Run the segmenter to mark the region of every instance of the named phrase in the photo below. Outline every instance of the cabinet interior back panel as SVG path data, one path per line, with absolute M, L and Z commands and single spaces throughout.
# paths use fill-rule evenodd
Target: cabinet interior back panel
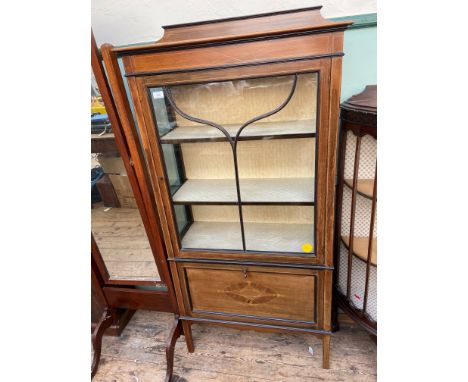
M 314 206 L 243 206 L 243 219 L 245 222 L 260 223 L 274 223 L 297 224 L 314 224 Z M 192 212 L 194 221 L 219 222 L 239 222 L 239 214 L 237 206 L 216 205 L 192 205 Z
M 239 142 L 237 150 L 239 172 L 240 178 L 302 178 L 315 177 L 315 138 L 298 138 L 292 139 L 257 140 Z M 187 179 L 235 179 L 233 155 L 231 147 L 228 142 L 206 142 L 204 143 L 185 143 L 181 145 Z
M 183 111 L 191 116 L 221 124 L 241 124 L 257 116 L 275 109 L 286 100 L 291 90 L 293 81 L 291 75 L 285 76 L 217 82 L 203 84 L 187 85 L 172 87 L 172 93 L 177 106 Z M 295 92 L 289 103 L 279 112 L 260 121 L 264 122 L 308 120 L 316 118 L 317 96 L 317 85 L 316 74 L 299 75 Z M 198 123 L 190 121 L 177 114 L 176 119 L 178 127 L 199 125 Z

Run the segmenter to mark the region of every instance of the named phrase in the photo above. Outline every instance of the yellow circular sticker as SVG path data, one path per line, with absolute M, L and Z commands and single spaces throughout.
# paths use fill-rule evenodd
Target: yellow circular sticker
M 313 249 L 313 248 L 312 244 L 308 243 L 306 243 L 302 245 L 302 249 L 303 251 L 308 253 L 312 251 Z

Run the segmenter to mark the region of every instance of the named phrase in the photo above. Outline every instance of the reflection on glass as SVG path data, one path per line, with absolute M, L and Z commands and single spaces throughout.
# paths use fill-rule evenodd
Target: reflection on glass
M 151 88 L 150 95 L 166 168 L 179 234 L 181 249 L 208 249 L 313 254 L 315 245 L 314 230 L 316 120 L 317 100 L 317 73 L 303 74 Z M 175 209 L 183 205 L 184 209 Z
M 103 102 L 93 75 L 91 95 L 91 141 L 92 145 L 91 163 L 92 185 L 92 231 L 110 277 L 113 280 L 146 282 L 150 284 L 160 280 L 154 258 L 122 159 L 119 154 Z

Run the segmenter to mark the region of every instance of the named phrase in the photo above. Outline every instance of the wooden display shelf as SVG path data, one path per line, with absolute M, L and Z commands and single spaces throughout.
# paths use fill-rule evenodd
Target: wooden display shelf
M 362 260 L 367 262 L 368 255 L 369 237 L 354 237 L 353 246 L 353 254 Z M 371 264 L 377 267 L 377 238 L 373 238 L 373 245 L 371 257 Z M 345 246 L 349 249 L 349 236 L 340 236 Z
M 306 138 L 315 137 L 316 127 L 316 119 L 309 119 L 307 120 L 272 122 L 259 122 L 248 126 L 244 129 L 239 137 L 239 140 L 269 139 L 280 138 Z M 170 144 L 187 142 L 224 141 L 227 139 L 221 131 L 211 126 L 203 125 L 197 125 L 195 126 L 180 126 L 175 128 L 161 137 L 161 143 Z M 240 124 L 228 124 L 223 126 L 233 139 L 241 126 Z
M 358 179 L 357 182 L 357 193 L 361 194 L 361 195 L 372 199 L 373 197 L 374 179 Z M 353 187 L 353 179 L 344 179 L 344 183 L 350 188 L 352 189 Z
M 314 205 L 314 178 L 249 178 L 240 180 L 241 199 L 243 204 L 281 204 Z M 237 204 L 237 196 L 235 179 L 188 179 L 173 196 L 173 202 L 176 204 Z
M 263 223 L 251 223 L 245 222 L 244 227 L 246 243 L 246 249 L 252 251 L 257 251 L 303 253 L 302 246 L 307 243 L 313 244 L 314 229 L 312 224 Z M 242 243 L 240 222 L 200 222 L 194 221 L 190 227 L 182 240 L 182 247 L 189 249 L 213 249 L 236 250 L 242 250 Z

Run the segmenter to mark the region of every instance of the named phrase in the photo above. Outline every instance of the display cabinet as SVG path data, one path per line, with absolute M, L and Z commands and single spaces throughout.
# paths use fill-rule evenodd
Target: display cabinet
M 128 82 L 157 200 L 183 327 L 189 332 L 193 323 L 217 324 L 258 330 L 306 332 L 323 339 L 323 367 L 328 368 L 331 325 L 336 148 L 340 90 L 343 32 L 350 22 L 332 22 L 321 18 L 319 6 L 305 9 L 163 27 L 165 36 L 154 44 L 117 48 L 104 44 L 102 50 L 113 90 L 120 103 L 119 113 L 132 125 L 122 75 Z
M 377 334 L 377 161 L 376 153 L 377 148 L 377 85 L 366 86 L 363 92 L 352 97 L 341 105 L 341 146 L 337 198 L 337 212 L 335 242 L 335 259 L 336 263 L 335 282 L 335 297 L 337 305 L 374 336 Z

